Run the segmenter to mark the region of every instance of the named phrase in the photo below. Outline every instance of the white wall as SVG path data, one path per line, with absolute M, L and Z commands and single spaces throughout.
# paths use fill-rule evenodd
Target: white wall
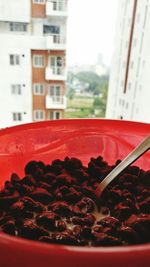
M 30 5 L 31 1 L 29 0 L 0 0 L 0 20 L 3 21 L 26 22 L 30 22 Z M 7 1 L 7 5 L 6 3 Z
M 1 80 L 0 78 L 0 96 L 1 100 L 0 111 L 1 116 L 0 119 L 0 127 L 4 127 L 6 126 L 18 124 L 32 121 L 32 98 L 31 89 L 32 91 L 31 84 L 31 53 L 29 48 L 23 46 L 23 42 L 19 49 L 18 43 L 12 42 L 11 36 L 6 40 L 1 34 L 0 39 L 1 46 L 0 53 L 1 62 L 0 67 Z M 21 84 L 26 86 L 22 88 L 22 95 L 11 95 L 11 91 L 10 84 Z M 10 65 L 9 60 L 9 54 L 20 54 L 20 66 Z M 27 113 L 23 115 L 23 121 L 15 123 L 12 119 L 12 112 L 16 112 Z

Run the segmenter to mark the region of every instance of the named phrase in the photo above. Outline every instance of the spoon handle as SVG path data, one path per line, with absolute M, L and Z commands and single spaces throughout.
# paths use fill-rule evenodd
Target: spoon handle
M 98 192 L 96 193 L 100 195 L 106 187 L 113 179 L 117 177 L 117 175 L 121 173 L 122 171 L 136 160 L 143 154 L 148 150 L 150 149 L 150 135 L 148 135 L 131 153 L 122 161 L 109 173 L 99 185 L 97 189 L 95 190 Z

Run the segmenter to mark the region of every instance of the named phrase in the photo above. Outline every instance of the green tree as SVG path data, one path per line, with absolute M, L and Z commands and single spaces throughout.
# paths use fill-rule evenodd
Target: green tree
M 67 95 L 70 100 L 73 99 L 73 98 L 75 94 L 75 92 L 73 88 L 68 88 L 68 92 Z
M 89 84 L 88 89 L 89 92 L 93 93 L 93 95 L 97 95 L 101 94 L 106 87 L 108 87 L 108 75 L 106 75 L 100 76 L 93 72 L 80 72 L 76 75 L 76 79 L 77 78 L 82 82 L 87 83 Z
M 101 97 L 97 97 L 94 99 L 93 106 L 95 109 L 99 109 L 100 111 L 100 113 L 96 116 L 101 117 L 105 117 L 106 110 L 107 98 L 108 86 L 105 85 L 103 88 Z

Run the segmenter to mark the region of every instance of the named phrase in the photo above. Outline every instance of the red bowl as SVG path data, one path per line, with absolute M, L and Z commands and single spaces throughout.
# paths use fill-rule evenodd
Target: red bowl
M 4 129 L 0 131 L 0 186 L 2 186 L 5 180 L 9 179 L 11 172 L 16 172 L 20 175 L 23 175 L 24 165 L 30 160 L 42 160 L 47 163 L 57 158 L 63 159 L 67 156 L 80 158 L 86 165 L 91 157 L 96 157 L 101 154 L 111 165 L 118 159 L 123 159 L 146 135 L 150 133 L 150 124 L 122 121 L 91 119 L 78 119 L 76 120 L 68 120 L 50 121 L 28 124 Z M 121 247 L 93 248 L 89 248 L 60 245 L 51 245 L 38 242 L 30 241 L 20 238 L 12 237 L 0 232 L 0 266 L 5 267 L 15 266 L 16 267 L 51 267 L 71 267 L 86 267 L 90 266 L 95 267 L 101 266 L 106 267 L 114 267 L 118 266 L 125 267 L 150 267 L 150 244 Z M 148 152 L 140 158 L 135 164 L 145 169 L 150 169 L 150 153 Z

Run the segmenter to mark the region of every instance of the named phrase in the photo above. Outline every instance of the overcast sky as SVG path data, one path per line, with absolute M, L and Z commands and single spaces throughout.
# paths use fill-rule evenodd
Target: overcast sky
M 69 8 L 69 12 L 68 23 L 67 30 L 68 28 L 67 37 L 67 64 L 72 65 L 79 64 L 77 65 L 86 64 L 91 64 L 96 63 L 98 53 L 102 53 L 104 61 L 109 67 L 110 64 L 114 46 L 114 41 L 118 3 L 119 0 L 68 0 Z

